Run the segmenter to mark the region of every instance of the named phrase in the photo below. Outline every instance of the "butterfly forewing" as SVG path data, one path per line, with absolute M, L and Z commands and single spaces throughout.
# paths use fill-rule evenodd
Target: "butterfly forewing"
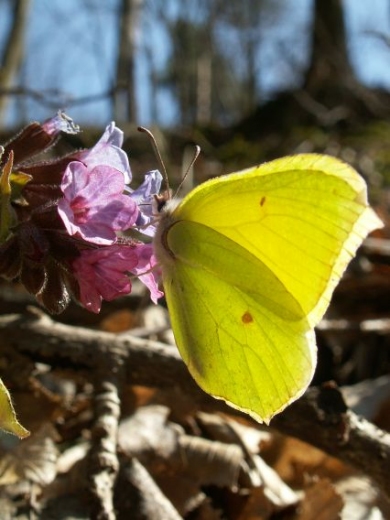
M 286 289 L 299 303 L 313 326 L 319 322 L 328 305 L 332 293 L 348 263 L 367 234 L 382 224 L 365 201 L 365 183 L 353 170 L 336 159 L 328 158 L 325 164 L 314 155 L 294 156 L 285 162 L 278 161 L 205 183 L 191 193 L 178 208 L 177 218 L 202 223 L 225 235 L 258 258 L 275 274 Z M 345 167 L 345 176 L 334 174 L 333 165 Z M 218 181 L 218 188 L 213 185 Z

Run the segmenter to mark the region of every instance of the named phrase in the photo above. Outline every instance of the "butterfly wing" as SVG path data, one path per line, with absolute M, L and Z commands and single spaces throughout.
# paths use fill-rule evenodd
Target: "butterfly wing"
M 154 241 L 156 253 L 159 260 L 174 333 L 182 356 L 194 378 L 204 390 L 265 422 L 302 394 L 311 380 L 315 364 L 315 339 L 313 329 L 326 310 L 332 293 L 346 266 L 365 236 L 382 223 L 367 204 L 365 183 L 353 169 L 335 158 L 307 154 L 277 160 L 246 171 L 209 181 L 196 188 L 171 212 L 163 213 Z
M 187 196 L 174 213 L 176 220 L 196 221 L 211 227 L 240 245 L 261 260 L 279 279 L 285 288 L 299 303 L 312 326 L 318 324 L 326 309 L 333 291 L 348 263 L 367 234 L 374 229 L 383 225 L 367 203 L 366 186 L 363 180 L 352 168 L 335 158 L 311 154 L 302 154 L 270 162 L 255 168 L 209 181 L 201 185 Z
M 256 420 L 268 422 L 274 414 L 280 411 L 305 390 L 311 380 L 315 365 L 316 354 L 314 334 L 296 303 L 278 280 L 261 261 L 228 238 L 201 224 L 181 221 L 171 226 L 167 237 L 170 251 L 175 257 L 163 265 L 164 287 L 173 329 L 179 350 L 193 377 L 204 390 L 215 397 L 224 399 L 235 407 L 252 415 Z M 282 311 L 276 307 L 278 299 L 281 303 Z

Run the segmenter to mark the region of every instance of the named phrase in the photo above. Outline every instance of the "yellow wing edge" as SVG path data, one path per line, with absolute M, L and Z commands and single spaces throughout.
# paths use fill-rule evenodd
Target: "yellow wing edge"
M 173 211 L 177 210 L 180 214 L 180 208 L 184 207 L 192 199 L 197 197 L 201 191 L 202 198 L 208 190 L 213 190 L 214 185 L 230 181 L 235 179 L 239 179 L 244 175 L 246 178 L 271 175 L 292 170 L 305 170 L 320 171 L 325 174 L 337 177 L 347 182 L 353 189 L 356 193 L 356 202 L 364 205 L 368 205 L 367 196 L 367 185 L 363 178 L 358 174 L 354 168 L 336 157 L 320 154 L 310 153 L 287 156 L 236 172 L 229 173 L 206 181 L 197 186 L 188 194 L 184 198 Z

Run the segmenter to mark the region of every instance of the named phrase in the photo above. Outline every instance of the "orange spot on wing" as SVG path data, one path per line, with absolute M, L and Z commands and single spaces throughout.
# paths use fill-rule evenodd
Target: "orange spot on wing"
M 248 324 L 252 322 L 253 322 L 253 318 L 249 311 L 247 311 L 242 315 L 241 319 L 244 324 Z

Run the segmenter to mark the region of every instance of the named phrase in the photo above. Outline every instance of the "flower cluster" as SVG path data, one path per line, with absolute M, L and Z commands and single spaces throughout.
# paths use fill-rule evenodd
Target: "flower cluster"
M 97 144 L 90 149 L 82 150 L 48 161 L 37 160 L 36 156 L 51 147 L 61 132 L 78 133 L 78 127 L 62 112 L 43 124 L 32 123 L 0 150 L 0 275 L 8 279 L 18 278 L 31 294 L 52 313 L 63 312 L 72 297 L 91 312 L 99 312 L 103 300 L 111 300 L 131 292 L 131 277 L 136 276 L 149 288 L 153 302 L 163 295 L 158 288 L 156 273 L 156 262 L 151 245 L 131 238 L 131 230 L 137 230 L 149 236 L 154 234 L 152 203 L 161 186 L 161 175 L 157 170 L 146 174 L 144 183 L 136 190 L 130 189 L 131 175 L 128 157 L 122 149 L 123 133 L 111 122 Z

